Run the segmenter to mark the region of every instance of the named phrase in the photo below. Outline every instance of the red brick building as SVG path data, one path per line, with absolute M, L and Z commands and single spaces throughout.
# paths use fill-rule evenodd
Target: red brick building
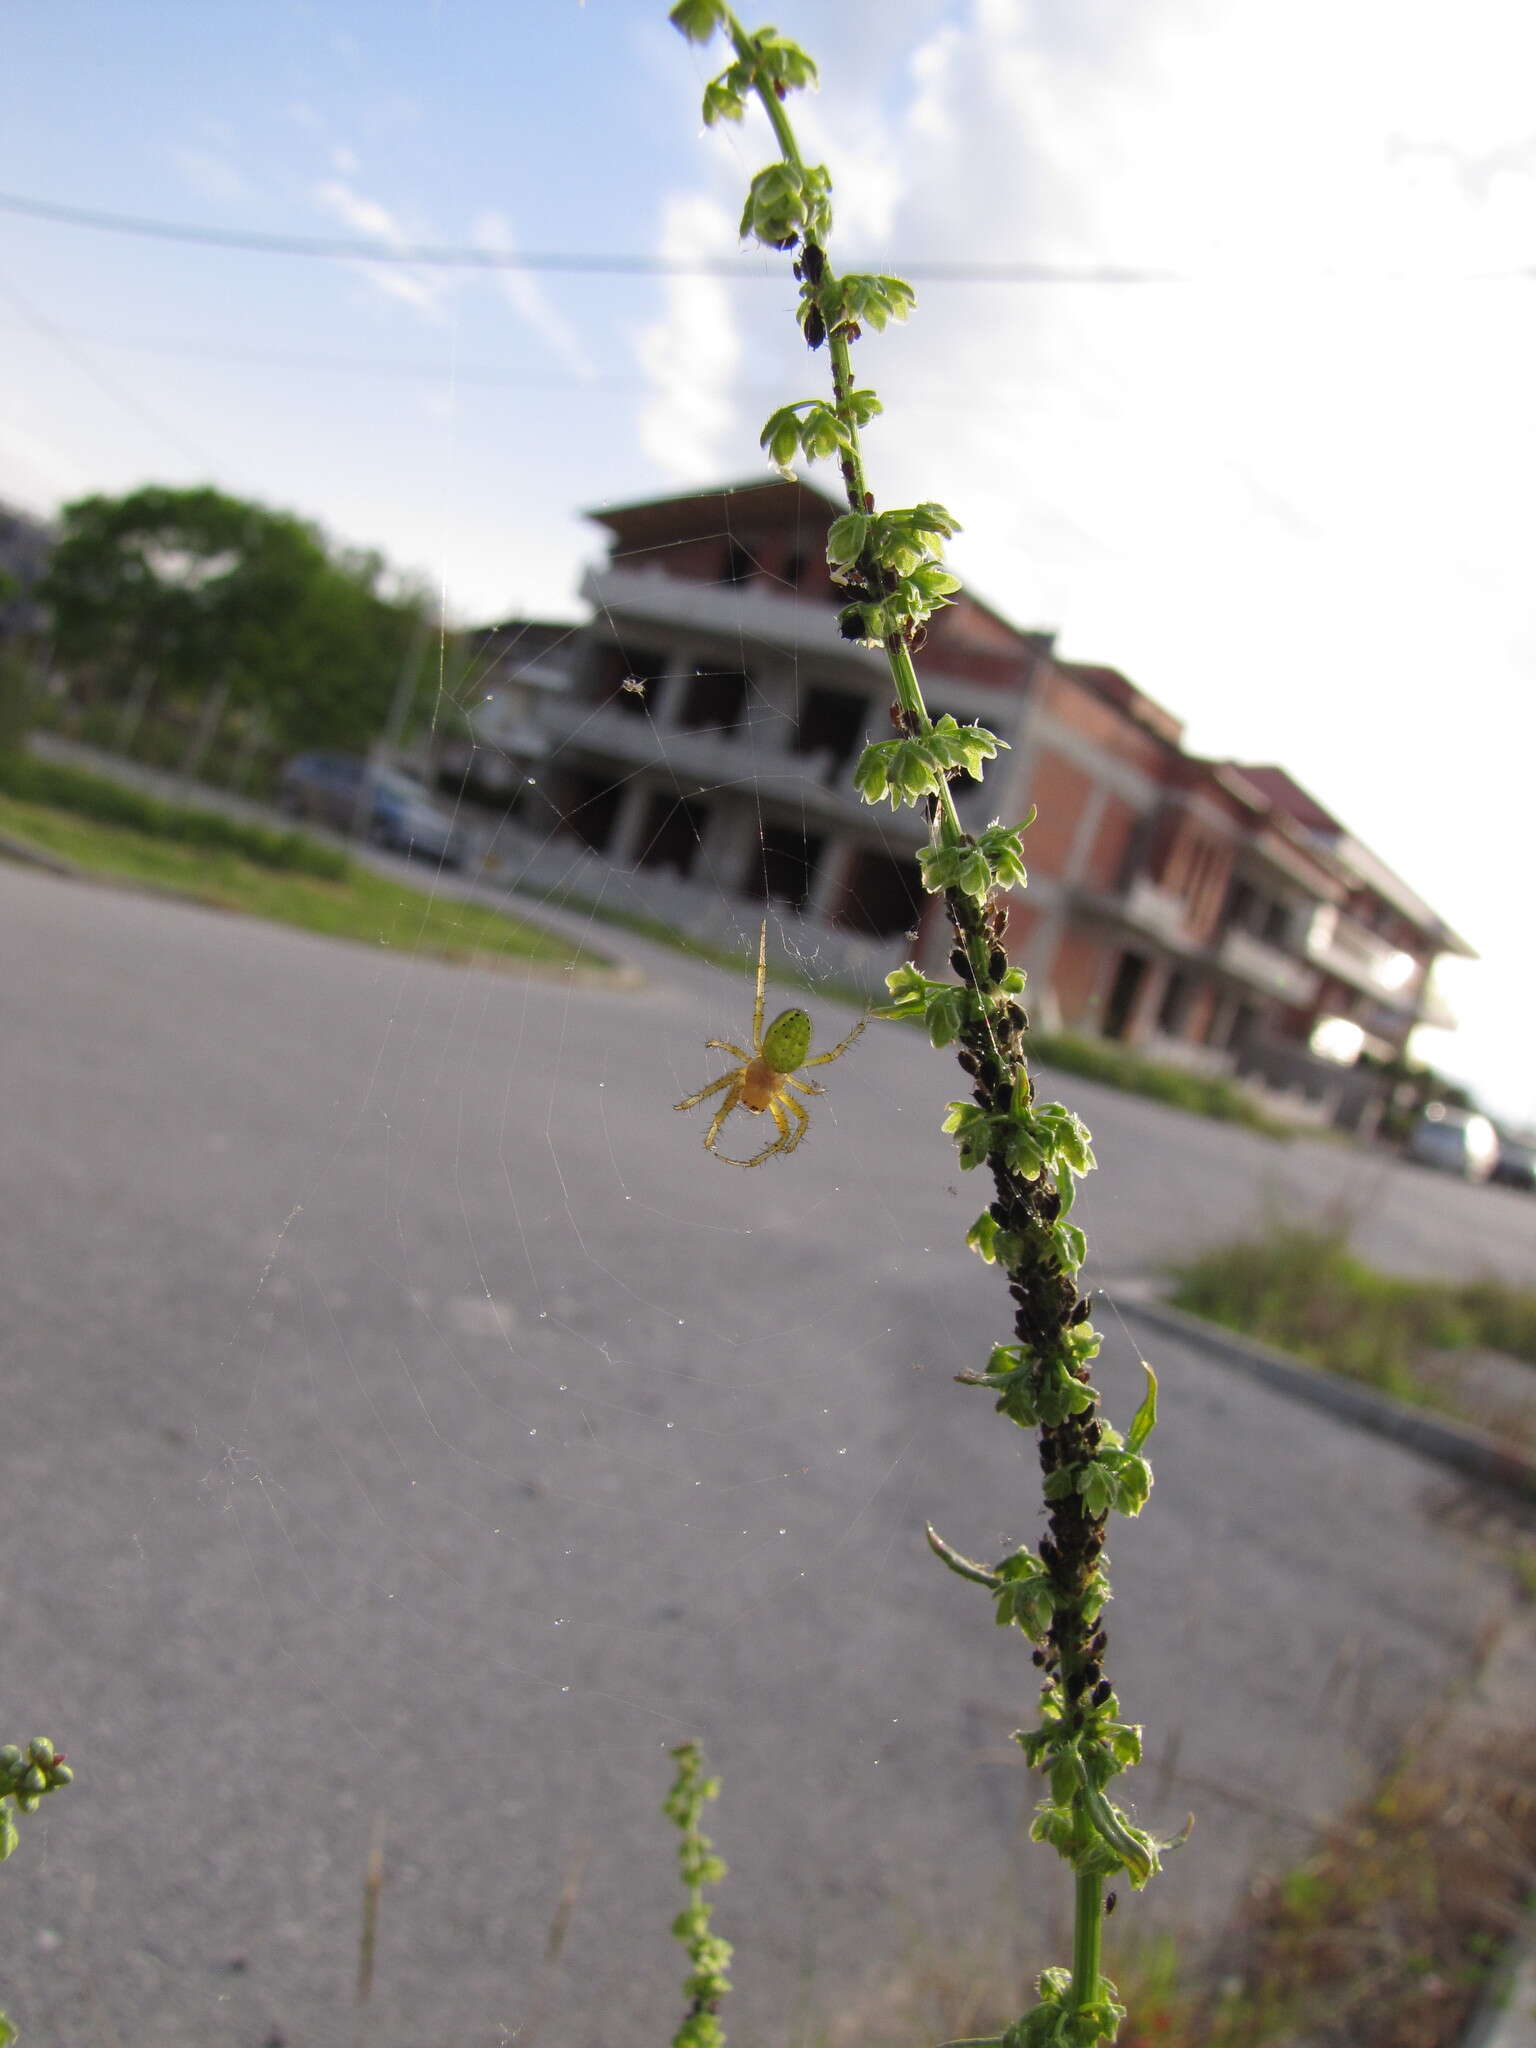
M 1354 1121 L 1380 1091 L 1346 1075 L 1360 1050 L 1393 1057 L 1418 1021 L 1446 1022 L 1428 982 L 1435 955 L 1469 950 L 1426 905 L 1280 770 L 1201 760 L 1183 751 L 1181 722 L 1113 669 L 1061 659 L 1050 634 L 1022 631 L 968 592 L 932 621 L 920 665 L 930 709 L 982 722 L 1010 744 L 980 784 L 954 786 L 963 823 L 1039 813 L 1025 840 L 1031 885 L 1011 906 L 1012 948 L 1031 974 L 1031 1008 L 1039 1021 L 1123 1040 L 1162 1057 L 1268 1079 Z M 767 902 L 811 957 L 870 984 L 905 956 L 936 970 L 946 951 L 937 905 L 918 890 L 913 856 L 925 833 L 915 812 L 866 807 L 851 790 L 850 768 L 866 741 L 891 733 L 884 656 L 838 638 L 823 547 L 833 502 L 804 482 L 771 481 L 598 510 L 610 553 L 583 585 L 593 615 L 570 646 L 569 688 L 544 699 L 547 751 L 519 822 L 542 848 L 628 878 L 639 901 L 701 933 L 739 932 Z

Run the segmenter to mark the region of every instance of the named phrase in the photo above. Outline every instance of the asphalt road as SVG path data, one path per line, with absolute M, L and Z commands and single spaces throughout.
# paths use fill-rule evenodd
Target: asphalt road
M 0 867 L 1 1714 L 9 1740 L 46 1729 L 68 1747 L 80 1780 L 32 1821 L 5 1875 L 4 2002 L 34 2042 L 99 2048 L 463 2048 L 665 2041 L 678 2017 L 666 1745 L 701 1733 L 726 1784 L 710 1824 L 731 1864 L 717 1920 L 738 1945 L 732 2040 L 788 2048 L 827 2020 L 897 2008 L 962 1955 L 991 1971 L 1064 1960 L 1065 1872 L 1025 1838 L 1033 1794 L 1007 1735 L 1030 1708 L 1028 1658 L 925 1552 L 924 1516 L 972 1552 L 1031 1535 L 1038 1518 L 1031 1446 L 949 1378 L 1005 1332 L 1003 1291 L 960 1244 L 979 1201 L 936 1128 L 952 1070 L 905 1030 L 875 1028 L 833 1069 L 802 1150 L 746 1175 L 713 1163 L 671 1103 L 719 1070 L 701 1040 L 747 1029 L 748 986 L 599 932 L 654 972 L 638 992 L 417 962 L 406 929 L 373 952 L 166 902 Z M 1200 1814 L 1192 1841 L 1110 1930 L 1216 1929 L 1256 1870 L 1289 1862 L 1466 1667 L 1507 1604 L 1507 1581 L 1462 1490 L 1413 1457 L 1162 1343 L 1158 1486 L 1145 1517 L 1115 1530 L 1109 1668 L 1150 1742 L 1138 1813 L 1158 1827 Z M 1102 1168 L 1084 1199 L 1111 1340 L 1104 1378 L 1123 1421 L 1140 1376 L 1113 1282 L 1283 1202 L 1350 1206 L 1364 1248 L 1407 1270 L 1528 1272 L 1536 1205 L 1503 1190 L 1465 1189 L 1333 1144 L 1278 1145 L 1069 1081 L 1062 1090 L 1094 1127 Z M 352 2013 L 365 1863 L 376 1836 L 385 1853 L 374 1999 L 365 2035 Z

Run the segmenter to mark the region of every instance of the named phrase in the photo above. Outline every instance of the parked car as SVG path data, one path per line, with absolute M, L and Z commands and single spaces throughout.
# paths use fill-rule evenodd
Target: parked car
M 1499 1153 L 1499 1141 L 1492 1122 L 1481 1113 L 1440 1103 L 1428 1104 L 1409 1133 L 1408 1154 L 1419 1162 L 1473 1181 L 1485 1181 L 1493 1174 Z
M 463 866 L 470 853 L 468 837 L 434 801 L 424 786 L 400 771 L 371 765 L 356 755 L 318 752 L 297 756 L 283 769 L 278 788 L 278 805 L 291 816 L 312 819 L 347 834 L 359 829 L 376 844 L 452 867 Z
M 1492 1177 L 1497 1181 L 1519 1187 L 1529 1192 L 1536 1191 L 1536 1140 L 1500 1133 L 1498 1156 Z

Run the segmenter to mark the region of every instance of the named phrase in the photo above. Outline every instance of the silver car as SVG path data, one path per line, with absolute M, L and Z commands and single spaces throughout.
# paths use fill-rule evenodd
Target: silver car
M 1469 1181 L 1486 1181 L 1494 1171 L 1499 1155 L 1499 1141 L 1492 1122 L 1480 1112 L 1433 1102 L 1425 1108 L 1409 1133 L 1408 1155 L 1426 1165 L 1454 1173 Z
M 320 752 L 297 756 L 284 768 L 278 787 L 278 805 L 291 816 L 316 819 L 343 833 L 363 832 L 373 843 L 452 867 L 463 866 L 471 853 L 468 838 L 433 801 L 425 787 L 399 771 L 372 765 L 356 755 Z

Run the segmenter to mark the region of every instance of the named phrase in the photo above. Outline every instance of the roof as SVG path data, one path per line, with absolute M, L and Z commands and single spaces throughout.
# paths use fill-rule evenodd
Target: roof
M 1262 792 L 1276 808 L 1294 819 L 1306 832 L 1326 846 L 1358 883 L 1374 892 L 1435 941 L 1439 949 L 1470 959 L 1478 958 L 1475 949 L 1440 917 L 1418 893 L 1283 769 L 1276 765 L 1231 764 L 1238 773 Z

